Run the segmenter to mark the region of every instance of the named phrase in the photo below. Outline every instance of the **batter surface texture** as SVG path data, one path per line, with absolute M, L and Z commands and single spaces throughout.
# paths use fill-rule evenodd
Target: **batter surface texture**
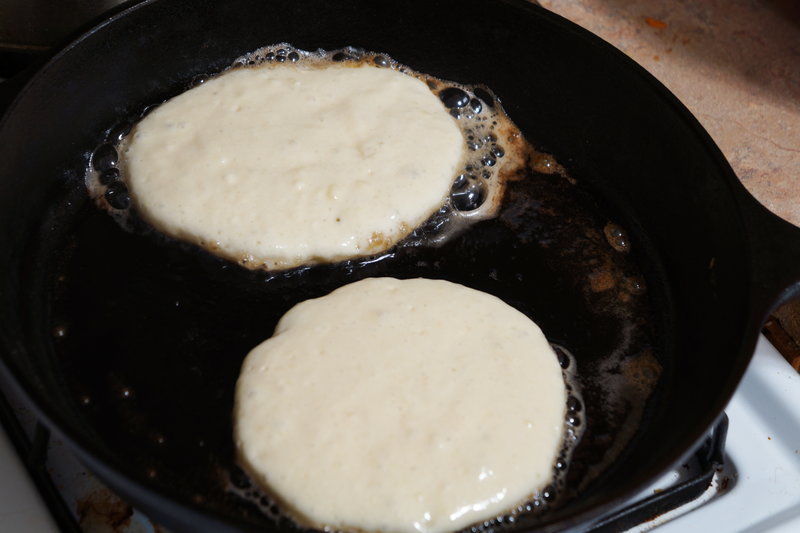
M 550 482 L 563 437 L 566 392 L 560 366 L 542 331 L 526 316 L 493 296 L 443 280 L 371 278 L 344 286 L 326 296 L 298 304 L 282 317 L 272 337 L 251 351 L 244 362 L 237 385 L 234 417 L 236 445 L 243 468 L 298 521 L 310 526 L 367 531 L 437 532 L 456 530 L 511 509 Z
M 138 212 L 157 229 L 253 267 L 288 268 L 302 264 L 369 255 L 388 249 L 418 226 L 444 203 L 463 157 L 465 141 L 459 127 L 435 94 L 421 80 L 394 70 L 363 65 L 296 65 L 280 64 L 233 69 L 165 102 L 140 121 L 122 146 L 127 179 Z

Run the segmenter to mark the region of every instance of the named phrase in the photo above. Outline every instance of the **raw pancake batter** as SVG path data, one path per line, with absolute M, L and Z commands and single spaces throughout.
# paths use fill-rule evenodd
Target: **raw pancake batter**
M 139 122 L 123 146 L 123 163 L 136 208 L 149 223 L 167 234 L 204 246 L 225 257 L 265 268 L 288 268 L 302 264 L 375 254 L 392 246 L 437 210 L 444 203 L 462 160 L 465 142 L 459 127 L 440 101 L 421 80 L 392 69 L 367 66 L 319 65 L 269 65 L 231 70 L 165 102 Z
M 493 296 L 443 280 L 372 278 L 347 285 L 324 297 L 299 303 L 282 317 L 272 337 L 251 351 L 245 360 L 236 389 L 235 438 L 241 463 L 253 478 L 300 522 L 317 527 L 366 531 L 435 532 L 455 530 L 491 518 L 521 503 L 551 481 L 556 458 L 562 444 L 566 396 L 565 386 L 557 359 L 540 329 L 528 317 Z

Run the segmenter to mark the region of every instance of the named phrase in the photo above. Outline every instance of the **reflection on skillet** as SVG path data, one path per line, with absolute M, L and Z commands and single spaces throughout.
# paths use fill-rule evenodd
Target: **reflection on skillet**
M 70 191 L 71 212 L 58 223 L 67 225 L 62 254 L 53 275 L 52 327 L 55 351 L 76 405 L 94 425 L 98 445 L 125 459 L 128 474 L 166 493 L 253 524 L 293 525 L 267 499 L 263 503 L 275 513 L 264 514 L 260 505 L 239 497 L 229 484 L 247 492 L 250 484 L 235 465 L 231 420 L 234 387 L 243 356 L 271 333 L 278 319 L 297 302 L 323 295 L 346 283 L 377 276 L 443 278 L 496 295 L 535 320 L 551 342 L 571 352 L 577 371 L 584 402 L 572 407 L 583 410 L 584 434 L 568 464 L 564 483 L 552 501 L 535 500 L 486 525 L 513 525 L 519 513 L 546 512 L 578 495 L 616 458 L 633 436 L 661 370 L 652 348 L 651 313 L 644 282 L 624 231 L 603 214 L 602 206 L 550 157 L 528 146 L 524 150 L 524 176 L 507 184 L 497 217 L 476 223 L 439 246 L 399 246 L 380 256 L 297 268 L 279 272 L 252 271 L 160 234 L 124 230 L 81 192 Z

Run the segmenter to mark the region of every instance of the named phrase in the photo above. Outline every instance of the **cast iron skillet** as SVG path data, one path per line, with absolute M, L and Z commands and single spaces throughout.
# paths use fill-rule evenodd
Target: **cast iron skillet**
M 483 83 L 492 88 L 522 131 L 541 149 L 554 155 L 602 205 L 605 214 L 628 229 L 634 248 L 633 256 L 646 277 L 655 348 L 663 369 L 660 384 L 630 445 L 611 468 L 576 498 L 554 512 L 521 520 L 519 529 L 563 530 L 590 524 L 688 454 L 722 412 L 749 361 L 762 321 L 772 307 L 797 293 L 800 271 L 799 230 L 769 213 L 745 191 L 715 145 L 687 110 L 659 83 L 615 49 L 567 21 L 520 0 L 458 0 L 401 2 L 300 0 L 292 2 L 153 0 L 120 12 L 76 40 L 45 64 L 19 93 L 0 123 L 0 240 L 6 249 L 0 261 L 3 369 L 95 472 L 126 498 L 172 529 L 235 531 L 277 527 L 247 510 L 210 500 L 205 486 L 186 492 L 186 482 L 166 469 L 144 473 L 97 429 L 115 412 L 81 407 L 69 361 L 58 360 L 51 330 L 58 319 L 81 323 L 76 317 L 62 317 L 53 280 L 81 241 L 72 234 L 72 226 L 83 224 L 91 235 L 118 235 L 108 216 L 74 215 L 87 209 L 81 180 L 91 151 L 117 122 L 186 87 L 194 78 L 223 70 L 237 56 L 270 43 L 290 42 L 302 49 L 334 49 L 349 45 L 384 52 L 421 71 L 464 83 Z M 73 266 L 68 275 L 98 280 L 94 292 L 75 305 L 107 310 L 82 336 L 92 339 L 94 361 L 112 367 L 126 347 L 105 332 L 120 320 L 147 323 L 149 314 L 139 306 L 135 317 L 114 294 L 157 296 L 145 286 L 127 286 L 112 274 L 134 272 L 141 239 L 130 236 L 108 243 L 108 254 L 95 256 L 93 264 Z M 149 377 L 179 405 L 186 389 L 160 377 L 191 373 L 194 362 L 154 360 L 145 355 L 127 371 Z M 330 289 L 326 272 L 313 270 L 295 284 L 296 298 Z M 465 266 L 455 277 L 482 287 L 485 263 L 461 258 Z M 176 253 L 152 244 L 165 270 L 174 271 Z M 541 319 L 554 327 L 575 320 L 561 309 Z M 107 381 L 124 391 L 125 381 L 112 372 L 83 378 Z M 230 449 L 228 434 L 195 445 Z M 577 324 L 589 330 L 588 341 L 603 338 L 596 324 Z M 229 391 L 213 391 L 223 408 L 229 405 Z M 171 427 L 151 427 L 151 437 L 158 441 Z M 186 449 L 179 447 L 164 456 L 178 462 Z M 150 405 L 150 409 L 170 412 L 174 404 Z M 219 315 L 220 331 L 236 328 Z M 501 268 L 508 258 L 491 258 Z M 141 268 L 156 268 L 144 259 Z M 117 307 L 102 308 L 107 299 Z

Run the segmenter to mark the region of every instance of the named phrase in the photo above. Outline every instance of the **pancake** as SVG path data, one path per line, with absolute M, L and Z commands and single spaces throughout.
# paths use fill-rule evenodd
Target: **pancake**
M 148 223 L 166 234 L 197 244 L 225 257 L 264 268 L 289 268 L 304 264 L 370 255 L 389 249 L 438 210 L 446 200 L 464 158 L 465 140 L 455 118 L 423 81 L 394 69 L 368 65 L 309 62 L 288 65 L 272 63 L 230 70 L 161 104 L 137 124 L 122 144 L 120 165 L 137 211 Z
M 538 326 L 523 314 L 493 296 L 443 280 L 370 278 L 338 288 L 327 296 L 299 303 L 282 317 L 272 337 L 253 349 L 243 363 L 235 394 L 234 431 L 240 463 L 254 481 L 298 522 L 312 527 L 362 531 L 435 532 L 456 530 L 507 511 L 534 496 L 553 480 L 554 466 L 563 442 L 566 388 L 557 358 Z

